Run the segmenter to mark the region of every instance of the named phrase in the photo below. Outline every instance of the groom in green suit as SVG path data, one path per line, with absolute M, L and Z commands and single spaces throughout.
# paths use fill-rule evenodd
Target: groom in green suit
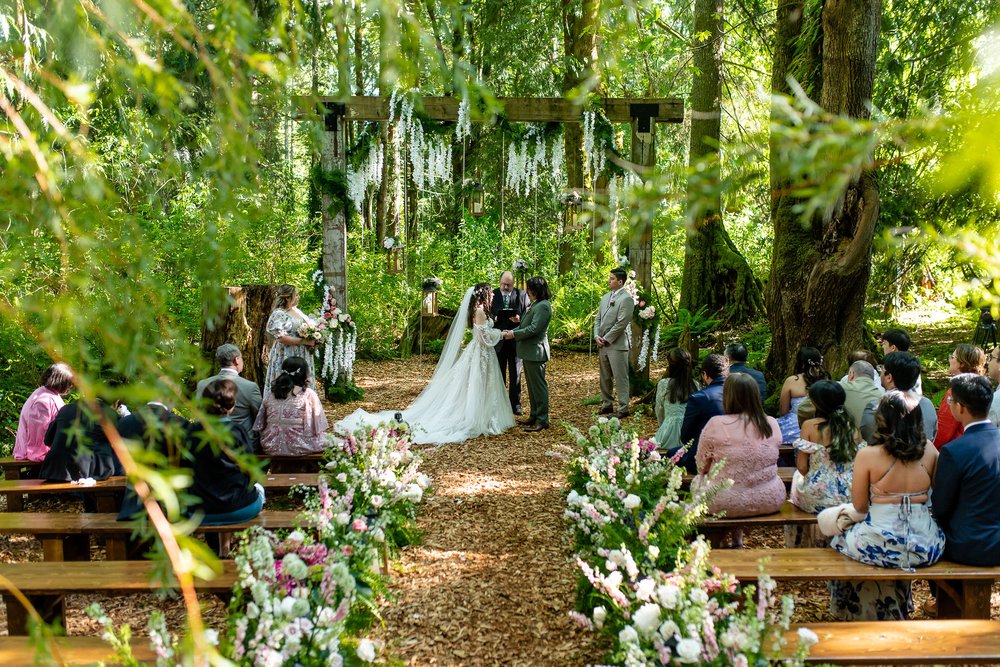
M 550 292 L 545 279 L 541 277 L 533 277 L 527 281 L 526 291 L 531 303 L 517 328 L 503 332 L 503 337 L 508 340 L 516 340 L 516 353 L 523 363 L 523 370 L 530 398 L 530 415 L 528 419 L 520 422 L 526 431 L 536 432 L 549 428 L 548 401 L 548 388 L 545 376 L 545 369 L 550 353 L 547 331 L 551 319 Z

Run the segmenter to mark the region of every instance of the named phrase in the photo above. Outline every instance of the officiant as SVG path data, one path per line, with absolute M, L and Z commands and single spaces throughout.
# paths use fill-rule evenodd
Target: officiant
M 514 329 L 519 325 L 528 305 L 528 298 L 524 291 L 514 287 L 514 278 L 512 272 L 506 271 L 500 277 L 499 288 L 494 290 L 491 310 L 495 328 L 502 331 Z M 511 407 L 515 415 L 523 415 L 520 402 L 522 362 L 516 355 L 516 340 L 501 340 L 495 347 L 498 357 L 501 373 L 508 390 Z

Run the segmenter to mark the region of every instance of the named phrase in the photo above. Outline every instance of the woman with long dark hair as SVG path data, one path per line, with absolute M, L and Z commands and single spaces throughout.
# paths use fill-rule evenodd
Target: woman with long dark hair
M 680 446 L 680 433 L 687 401 L 690 395 L 701 388 L 695 380 L 695 372 L 690 353 L 686 350 L 678 347 L 671 350 L 667 356 L 668 366 L 663 378 L 658 382 L 655 400 L 655 411 L 659 426 L 655 437 L 658 447 L 666 449 L 671 449 Z
M 811 347 L 801 347 L 797 352 L 794 374 L 785 379 L 780 393 L 778 422 L 782 433 L 782 441 L 786 443 L 794 442 L 800 433 L 800 428 L 797 414 L 799 405 L 806 400 L 809 388 L 814 382 L 830 378 L 823 365 L 823 358 L 818 349 Z
M 809 396 L 816 409 L 816 417 L 805 422 L 802 427 L 801 435 L 794 443 L 796 454 L 796 467 L 791 490 L 791 502 L 804 511 L 816 513 L 830 507 L 850 501 L 853 460 L 862 440 L 860 433 L 845 409 L 846 392 L 839 383 L 828 380 L 822 380 L 810 385 Z
M 496 435 L 514 426 L 513 413 L 501 372 L 495 348 L 501 336 L 489 316 L 493 291 L 490 284 L 484 282 L 467 289 L 458 313 L 454 319 L 436 368 L 429 383 L 409 407 L 402 410 L 402 417 L 412 428 L 414 442 L 421 444 L 437 444 L 459 442 L 482 435 Z M 338 433 L 348 433 L 392 420 L 397 411 L 391 410 L 373 414 L 360 409 L 333 425 Z M 465 333 L 471 327 L 473 339 L 462 349 Z
M 846 556 L 871 565 L 896 569 L 909 569 L 931 565 L 942 557 L 946 537 L 930 513 L 929 500 L 939 452 L 929 444 L 924 432 L 919 399 L 906 392 L 891 390 L 882 397 L 876 410 L 874 435 L 871 445 L 858 452 L 854 462 L 852 501 L 856 511 L 867 514 L 864 519 L 832 539 L 831 545 Z M 862 620 L 907 619 L 911 604 L 910 581 L 887 580 L 876 582 L 834 582 L 831 588 L 831 613 L 840 620 Z
M 736 373 L 726 378 L 723 389 L 723 406 L 725 414 L 713 417 L 709 420 L 701 434 L 696 457 L 699 477 L 706 475 L 717 461 L 725 461 L 720 478 L 733 480 L 733 486 L 715 497 L 710 506 L 711 513 L 725 512 L 727 517 L 746 517 L 772 513 L 778 511 L 786 499 L 785 487 L 778 475 L 777 464 L 781 442 L 777 421 L 764 413 L 756 380 L 747 374 Z
M 264 453 L 273 456 L 299 456 L 322 451 L 326 445 L 326 435 L 329 425 L 320 400 L 316 392 L 308 386 L 309 366 L 303 358 L 294 355 L 283 362 L 280 373 L 272 384 L 271 391 L 261 404 L 253 429 L 260 432 L 260 443 Z

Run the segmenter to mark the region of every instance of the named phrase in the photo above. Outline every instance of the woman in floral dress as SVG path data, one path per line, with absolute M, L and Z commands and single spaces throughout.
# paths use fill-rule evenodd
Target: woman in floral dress
M 925 438 L 919 401 L 905 392 L 891 390 L 884 395 L 877 408 L 875 430 L 872 444 L 859 452 L 854 463 L 852 498 L 855 510 L 868 513 L 864 519 L 832 539 L 831 545 L 846 556 L 861 562 L 881 567 L 911 571 L 937 562 L 943 555 L 945 536 L 931 514 L 928 500 L 939 453 Z M 831 613 L 839 620 L 907 620 L 912 605 L 910 581 L 900 580 L 861 582 L 831 582 Z
M 326 448 L 326 435 L 329 425 L 317 392 L 306 386 L 309 378 L 309 371 L 304 358 L 292 356 L 285 360 L 269 394 L 263 401 L 252 429 L 260 433 L 260 441 L 263 452 L 270 456 L 301 456 L 321 452 Z
M 265 379 L 263 396 L 266 398 L 271 392 L 271 385 L 281 372 L 282 363 L 288 358 L 294 356 L 301 357 L 306 360 L 308 367 L 308 386 L 315 391 L 314 349 L 316 342 L 299 336 L 299 329 L 311 320 L 298 308 L 299 296 L 298 289 L 291 285 L 285 284 L 278 288 L 272 312 L 266 324 L 266 330 L 275 340 L 271 349 Z

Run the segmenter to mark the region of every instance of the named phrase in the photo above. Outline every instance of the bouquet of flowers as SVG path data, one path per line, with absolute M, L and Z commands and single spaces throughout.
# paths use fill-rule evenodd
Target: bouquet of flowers
M 387 250 L 391 250 L 395 248 L 402 247 L 402 244 L 398 240 L 393 237 L 385 237 L 382 243 L 383 247 Z
M 323 342 L 326 336 L 327 324 L 321 321 L 317 322 L 308 320 L 298 328 L 297 335 L 301 338 L 318 342 Z
M 514 261 L 512 267 L 512 271 L 516 272 L 521 271 L 526 271 L 528 268 L 528 262 L 523 259 L 518 259 Z
M 323 337 L 317 340 L 325 343 L 322 351 L 316 350 L 317 355 L 322 353 L 323 363 L 320 375 L 335 385 L 342 373 L 349 383 L 353 377 L 353 365 L 356 357 L 357 329 L 350 315 L 338 307 L 333 290 L 330 286 L 322 283 L 322 274 L 318 275 L 317 285 L 323 284 L 324 293 L 322 305 L 319 310 L 311 315 Z
M 440 278 L 435 276 L 431 276 L 424 279 L 421 286 L 423 292 L 435 292 L 441 289 L 444 281 Z

